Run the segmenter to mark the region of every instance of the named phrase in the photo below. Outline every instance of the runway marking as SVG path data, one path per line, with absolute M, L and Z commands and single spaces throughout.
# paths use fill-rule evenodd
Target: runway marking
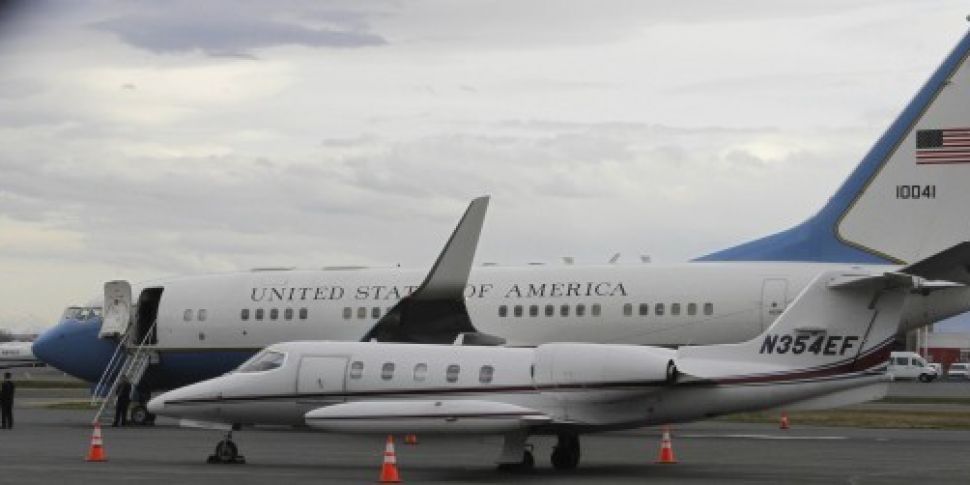
M 767 440 L 804 440 L 809 441 L 816 440 L 820 441 L 833 440 L 848 440 L 847 436 L 802 436 L 782 435 L 760 434 L 675 434 L 674 437 L 691 438 L 715 438 L 738 439 Z

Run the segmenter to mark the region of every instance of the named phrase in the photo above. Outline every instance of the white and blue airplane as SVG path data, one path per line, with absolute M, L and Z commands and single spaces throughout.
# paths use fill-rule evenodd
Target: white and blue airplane
M 580 461 L 580 434 L 696 420 L 737 412 L 763 410 L 781 406 L 822 409 L 884 397 L 890 378 L 885 372 L 889 350 L 899 331 L 905 329 L 909 305 L 964 286 L 967 281 L 928 281 L 919 275 L 928 271 L 967 276 L 964 266 L 970 261 L 970 243 L 964 243 L 922 262 L 886 273 L 838 270 L 824 271 L 814 277 L 775 322 L 758 337 L 743 343 L 670 348 L 632 345 L 576 343 L 550 343 L 531 348 L 362 342 L 303 341 L 272 344 L 230 374 L 163 393 L 148 403 L 151 413 L 232 427 L 253 424 L 308 425 L 315 429 L 344 433 L 500 434 L 506 439 L 498 462 L 502 467 L 531 468 L 535 461 L 525 442 L 530 435 L 547 434 L 559 437 L 550 461 L 556 469 L 574 469 Z M 211 462 L 236 462 L 241 459 L 230 432 L 217 446 Z
M 761 334 L 821 272 L 836 271 L 891 272 L 970 239 L 970 81 L 970 37 L 963 38 L 819 212 L 793 228 L 680 264 L 488 267 L 471 268 L 464 288 L 418 295 L 406 309 L 398 304 L 419 286 L 426 271 L 394 268 L 254 271 L 173 278 L 130 285 L 125 282 L 110 282 L 105 317 L 66 318 L 39 337 L 32 349 L 39 358 L 68 373 L 92 382 L 99 381 L 122 336 L 133 342 L 144 342 L 154 355 L 141 383 L 148 390 L 168 389 L 214 377 L 231 370 L 269 344 L 295 340 L 377 340 L 385 342 L 450 343 L 459 338 L 470 343 L 503 343 L 508 346 L 534 346 L 557 341 L 669 346 L 741 342 Z M 906 306 L 903 326 L 910 329 L 963 312 L 967 295 L 945 298 L 934 295 L 962 293 L 958 289 L 932 293 L 933 304 L 920 299 Z M 466 212 L 466 234 L 477 242 L 484 202 Z M 436 264 L 451 272 L 449 267 L 446 247 Z M 465 247 L 457 266 L 471 263 Z

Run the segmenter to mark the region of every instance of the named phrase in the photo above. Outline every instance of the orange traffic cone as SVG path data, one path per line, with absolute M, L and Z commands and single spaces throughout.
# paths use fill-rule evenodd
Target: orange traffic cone
M 669 426 L 665 426 L 663 429 L 661 446 L 659 458 L 657 462 L 659 464 L 673 464 L 677 463 L 673 452 Z
M 417 445 L 418 443 L 418 439 L 416 435 L 416 434 L 411 433 L 413 434 L 407 434 L 405 437 L 405 441 L 404 439 L 405 444 L 412 445 Z
M 396 455 L 392 436 L 388 434 L 384 454 L 384 458 L 380 476 L 379 483 L 398 483 L 401 481 L 399 475 L 398 469 L 396 465 Z
M 86 461 L 91 462 L 104 462 L 108 460 L 104 451 L 100 423 L 95 422 L 89 450 Z
M 786 430 L 790 428 L 789 418 L 788 417 L 787 412 L 782 412 L 780 421 L 779 428 L 783 430 Z

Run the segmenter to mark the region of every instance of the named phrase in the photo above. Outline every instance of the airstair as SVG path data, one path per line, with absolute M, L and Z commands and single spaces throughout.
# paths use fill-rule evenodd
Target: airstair
M 119 338 L 116 349 L 92 393 L 91 402 L 92 406 L 100 404 L 93 421 L 100 421 L 107 407 L 112 404 L 121 386 L 123 378 L 129 382 L 133 388 L 137 387 L 151 363 L 158 361 L 157 354 L 147 343 L 152 332 L 146 333 L 142 340 L 136 343 L 132 342 L 133 337 L 131 332 L 127 332 Z M 153 333 L 155 324 L 153 323 L 151 329 Z
M 104 416 L 106 410 L 113 405 L 124 380 L 131 384 L 131 388 L 137 388 L 150 365 L 158 362 L 158 355 L 155 349 L 157 319 L 152 316 L 151 324 L 146 326 L 140 320 L 138 325 L 134 325 L 135 316 L 141 317 L 137 310 L 137 306 L 132 306 L 130 285 L 124 281 L 113 281 L 105 284 L 105 310 L 100 337 L 118 340 L 116 348 L 92 392 L 91 405 L 99 407 L 93 421 L 99 422 Z

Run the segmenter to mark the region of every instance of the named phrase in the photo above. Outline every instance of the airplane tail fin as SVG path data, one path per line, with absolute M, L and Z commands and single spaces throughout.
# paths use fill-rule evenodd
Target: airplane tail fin
M 970 34 L 968 32 L 882 136 L 825 206 L 814 216 L 794 228 L 698 258 L 702 261 L 803 261 L 906 264 L 925 258 L 970 237 L 970 165 Z
M 905 299 L 917 278 L 899 274 L 884 278 L 880 275 L 852 274 L 840 271 L 829 271 L 821 274 L 807 286 L 778 319 L 760 336 L 744 343 L 680 348 L 675 361 L 679 372 L 699 378 L 723 381 L 756 382 L 813 378 L 863 371 L 879 366 L 885 362 L 901 323 Z

